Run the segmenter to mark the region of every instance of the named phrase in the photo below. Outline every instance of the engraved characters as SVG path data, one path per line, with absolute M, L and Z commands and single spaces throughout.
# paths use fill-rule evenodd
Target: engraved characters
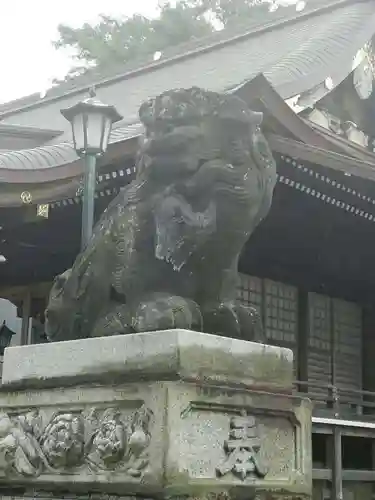
M 246 412 L 242 412 L 240 416 L 232 417 L 230 423 L 229 440 L 225 441 L 226 460 L 216 468 L 217 475 L 222 476 L 230 472 L 244 480 L 247 476 L 252 475 L 262 478 L 267 474 L 267 470 L 263 464 L 258 454 L 261 446 L 260 440 L 258 436 L 255 418 L 246 414 Z

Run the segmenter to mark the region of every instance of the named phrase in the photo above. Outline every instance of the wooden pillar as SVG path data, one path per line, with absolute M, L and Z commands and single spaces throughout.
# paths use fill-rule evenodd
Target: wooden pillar
M 375 313 L 372 302 L 364 306 L 362 320 L 363 327 L 362 334 L 362 371 L 363 389 L 367 391 L 375 392 L 375 371 L 373 367 L 374 366 L 375 352 L 375 338 L 374 334 L 375 330 Z M 365 413 L 373 415 L 375 410 L 371 408 L 366 408 L 366 401 L 373 402 L 373 397 L 365 396 L 364 398 L 365 402 L 364 409 Z
M 332 426 L 332 435 L 327 436 L 327 440 L 326 457 L 327 465 L 331 470 L 331 494 L 330 496 L 331 500 L 343 500 L 342 470 L 342 435 L 340 427 L 336 426 Z
M 332 475 L 332 485 L 331 500 L 343 500 L 342 468 L 342 435 L 341 430 L 338 426 L 334 426 L 333 433 L 333 440 Z
M 343 479 L 342 456 L 342 434 L 340 426 L 335 425 L 333 428 L 331 464 L 330 464 L 332 472 L 331 491 L 331 500 L 343 500 Z M 337 419 L 340 415 L 340 403 L 339 394 L 336 386 L 337 382 L 336 371 L 337 362 L 336 364 L 338 341 L 335 329 L 335 306 L 334 299 L 330 299 L 330 318 L 331 340 L 331 378 L 332 387 L 331 391 L 334 414 Z
M 21 345 L 27 345 L 29 342 L 30 317 L 31 313 L 31 292 L 27 291 L 23 299 L 22 306 L 22 316 L 21 339 Z
M 375 470 L 375 439 L 373 439 L 371 440 L 372 462 L 372 470 Z M 373 497 L 374 499 L 374 494 Z
M 337 362 L 336 364 L 337 355 L 336 348 L 338 341 L 335 330 L 335 314 L 334 299 L 330 298 L 330 326 L 331 348 L 331 383 L 334 387 L 336 384 L 336 368 Z M 334 415 L 337 416 L 339 415 Z

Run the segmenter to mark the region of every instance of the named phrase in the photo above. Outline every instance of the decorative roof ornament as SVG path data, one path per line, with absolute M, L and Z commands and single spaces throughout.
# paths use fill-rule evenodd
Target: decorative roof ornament
M 20 196 L 21 200 L 23 204 L 31 204 L 32 202 L 32 197 L 31 193 L 27 191 L 23 191 Z
M 332 90 L 334 87 L 334 83 L 331 77 L 329 76 L 325 79 L 324 83 L 327 90 Z
M 38 217 L 42 217 L 48 219 L 49 215 L 49 204 L 39 204 L 37 207 L 37 215 Z
M 353 84 L 360 99 L 364 100 L 369 98 L 373 92 L 375 75 L 374 62 L 374 56 L 373 49 L 371 44 L 366 44 L 356 55 L 353 61 Z

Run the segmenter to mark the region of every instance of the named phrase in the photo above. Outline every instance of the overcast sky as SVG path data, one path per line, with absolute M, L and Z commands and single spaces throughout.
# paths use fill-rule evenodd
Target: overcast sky
M 71 62 L 67 54 L 60 53 L 53 48 L 51 42 L 57 38 L 57 27 L 59 23 L 63 23 L 78 27 L 85 22 L 94 22 L 101 13 L 119 16 L 139 12 L 146 15 L 152 15 L 156 9 L 159 0 L 0 0 L 0 62 L 1 66 L 0 89 L 0 102 L 4 102 L 36 92 L 40 92 L 49 87 L 53 78 L 64 76 L 70 67 Z

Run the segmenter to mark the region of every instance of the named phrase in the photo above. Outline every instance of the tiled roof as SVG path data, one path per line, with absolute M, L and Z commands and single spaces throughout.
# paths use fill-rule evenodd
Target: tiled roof
M 117 142 L 121 142 L 136 137 L 140 136 L 143 132 L 143 127 L 141 123 L 135 123 L 133 124 L 121 125 L 113 129 L 111 133 L 110 140 L 110 144 L 113 144 Z
M 39 93 L 0 106 L 0 113 L 5 113 L 62 96 L 74 92 L 83 91 L 94 83 L 97 87 L 108 86 L 110 80 L 129 80 L 129 91 L 126 96 L 136 95 L 138 107 L 141 92 L 136 91 L 144 74 L 153 71 L 159 73 L 164 80 L 163 90 L 180 85 L 184 86 L 184 82 L 192 79 L 192 71 L 204 73 L 198 82 L 202 87 L 213 88 L 213 82 L 218 82 L 217 88 L 221 86 L 225 89 L 252 78 L 259 73 L 263 73 L 284 98 L 309 89 L 320 83 L 329 75 L 350 70 L 352 60 L 357 51 L 370 39 L 375 30 L 375 0 L 359 1 L 342 0 L 333 3 L 320 0 L 307 0 L 307 8 L 298 14 L 292 9 L 280 9 L 268 17 L 266 23 L 257 20 L 242 26 L 216 33 L 211 36 L 182 45 L 164 52 L 160 61 L 155 62 L 148 60 L 109 67 L 107 71 L 99 73 L 94 70 L 82 76 L 60 85 L 50 90 L 45 98 L 41 99 Z M 196 64 L 185 64 L 186 59 L 197 59 Z M 160 89 L 154 89 L 157 94 Z
M 196 85 L 220 91 L 231 89 L 263 72 L 265 76 L 283 98 L 299 93 L 304 89 L 313 87 L 339 71 L 343 71 L 343 79 L 350 71 L 353 57 L 375 31 L 375 0 L 357 2 L 340 2 L 333 7 L 320 10 L 318 15 L 309 12 L 290 21 L 284 19 L 270 29 L 245 33 L 238 37 L 235 43 L 217 43 L 214 49 L 187 60 L 176 62 L 167 67 L 161 67 L 147 78 L 145 74 L 127 78 L 122 82 L 121 91 L 126 102 L 127 120 L 137 121 L 138 104 L 150 96 L 150 87 L 156 95 L 171 87 Z M 79 160 L 70 142 L 64 142 L 26 150 L 10 152 L 0 152 L 0 183 L 6 171 L 43 170 L 68 164 Z M 112 132 L 110 143 L 121 142 L 141 134 L 141 124 L 118 125 Z
M 75 151 L 72 145 L 67 143 L 62 143 L 57 145 L 39 147 L 17 151 L 5 152 L 0 152 L 0 169 L 21 170 L 44 169 L 62 165 L 68 163 L 72 162 L 78 159 Z
M 40 170 L 58 167 L 71 163 L 79 159 L 71 142 L 65 142 L 60 144 L 50 145 L 16 151 L 0 151 L 0 183 L 1 181 L 1 169 L 14 170 L 31 170 L 36 169 Z M 141 123 L 117 127 L 111 131 L 110 144 L 124 141 L 141 135 L 143 129 Z
M 4 124 L 0 123 L 0 135 L 8 135 L 24 137 L 33 137 L 52 138 L 62 134 L 63 133 L 61 130 L 34 128 L 36 127 L 26 127 L 10 124 Z

